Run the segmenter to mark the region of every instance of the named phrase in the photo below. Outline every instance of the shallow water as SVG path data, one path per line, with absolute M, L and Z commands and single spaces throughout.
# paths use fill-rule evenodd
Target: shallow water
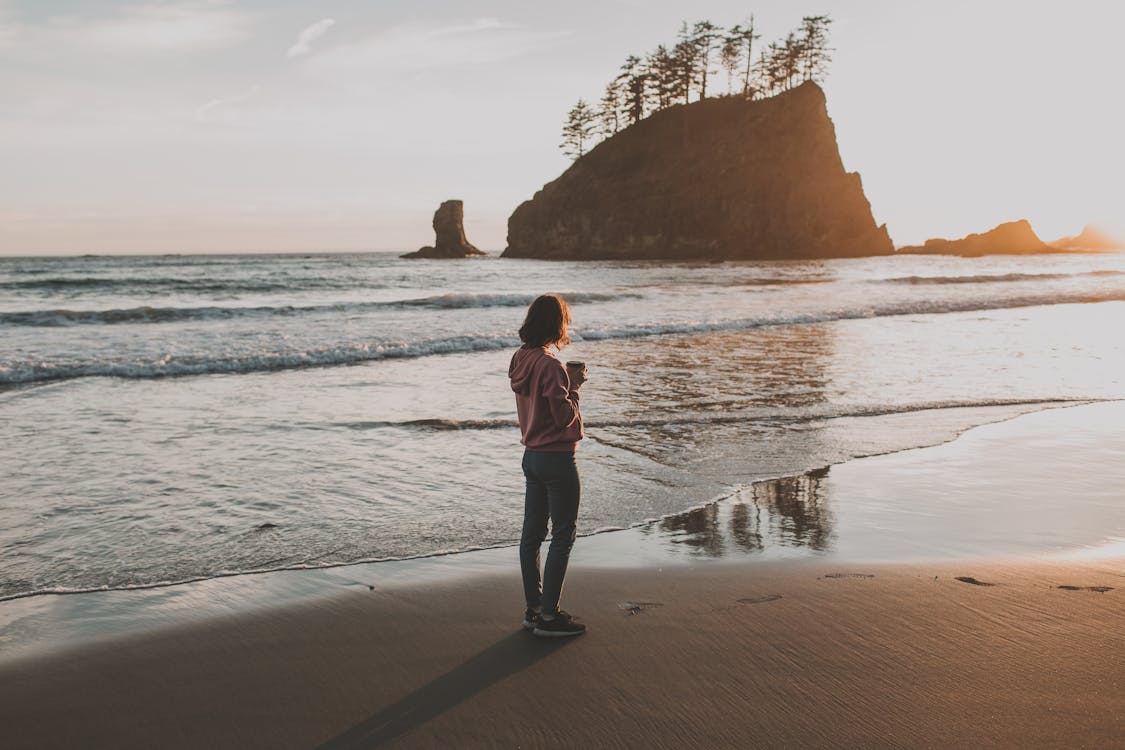
M 727 497 L 653 522 L 578 539 L 572 559 L 573 568 L 652 569 L 738 564 L 753 561 L 813 564 L 812 574 L 869 577 L 885 562 L 922 564 L 956 560 L 966 574 L 999 561 L 1108 559 L 1117 566 L 1125 552 L 1125 428 L 1125 401 L 1042 410 L 969 430 L 950 442 L 927 448 L 869 457 L 792 476 L 756 482 Z M 296 602 L 314 602 L 343 590 L 386 594 L 398 588 L 462 581 L 470 584 L 480 576 L 500 574 L 512 582 L 513 602 L 519 598 L 517 550 L 511 546 L 441 556 L 209 579 L 168 587 L 25 597 L 0 603 L 0 661 L 126 634 Z
M 525 304 L 542 290 L 569 292 L 574 302 L 575 342 L 566 354 L 589 362 L 591 379 L 582 396 L 588 436 L 581 449 L 584 531 L 637 524 L 726 496 L 744 497 L 752 482 L 822 468 L 849 458 L 939 442 L 970 426 L 1069 399 L 1124 398 L 1125 257 L 1119 256 L 963 259 L 910 257 L 802 263 L 679 265 L 514 261 L 418 262 L 373 255 L 30 259 L 0 259 L 0 445 L 5 479 L 0 506 L 0 598 L 40 592 L 146 585 L 242 571 L 333 564 L 510 543 L 518 533 L 521 503 L 520 450 L 505 369 Z M 1087 544 L 1081 534 L 1063 544 Z

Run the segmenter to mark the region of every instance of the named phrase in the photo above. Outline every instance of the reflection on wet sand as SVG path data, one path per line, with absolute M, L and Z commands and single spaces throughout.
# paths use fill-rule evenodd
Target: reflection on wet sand
M 711 557 L 722 557 L 732 554 L 761 552 L 772 546 L 803 548 L 817 552 L 830 551 L 833 539 L 833 520 L 827 505 L 827 496 L 823 485 L 830 469 L 826 467 L 795 476 L 758 482 L 724 500 L 664 519 L 659 523 L 645 528 L 646 533 L 660 536 L 673 544 L 687 546 L 693 553 Z

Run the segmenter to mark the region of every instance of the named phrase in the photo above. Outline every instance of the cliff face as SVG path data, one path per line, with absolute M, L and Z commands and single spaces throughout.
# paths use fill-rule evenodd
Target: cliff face
M 971 234 L 960 240 L 934 239 L 927 240 L 922 246 L 909 246 L 898 249 L 898 254 L 940 254 L 972 257 L 997 254 L 1032 254 L 1058 252 L 1043 242 L 1035 233 L 1027 220 L 1019 220 L 1002 224 L 987 232 Z
M 708 99 L 658 112 L 601 143 L 517 209 L 509 219 L 507 257 L 567 259 L 775 259 L 843 257 L 892 254 L 893 247 L 884 226 L 876 226 L 858 174 L 844 171 L 822 89 L 808 82 L 791 91 L 767 100 L 749 102 L 739 98 Z

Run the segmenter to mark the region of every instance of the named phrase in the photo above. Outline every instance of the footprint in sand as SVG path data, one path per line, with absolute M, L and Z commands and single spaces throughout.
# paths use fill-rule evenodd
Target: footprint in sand
M 738 603 L 743 604 L 749 604 L 751 605 L 775 601 L 783 598 L 781 595 L 773 594 L 761 596 L 741 598 L 737 600 Z
M 985 582 L 975 578 L 967 576 L 957 576 L 955 580 L 974 585 L 990 587 L 996 585 L 989 582 Z
M 617 605 L 626 612 L 630 616 L 639 614 L 646 609 L 664 606 L 659 602 L 649 602 L 625 601 Z
M 835 579 L 853 578 L 862 579 L 871 579 L 875 577 L 874 574 L 858 573 L 830 573 L 823 576 L 824 578 Z
M 1061 585 L 1056 587 L 1059 589 L 1071 591 L 1090 591 L 1104 593 L 1114 590 L 1113 587 L 1103 586 L 1083 586 Z

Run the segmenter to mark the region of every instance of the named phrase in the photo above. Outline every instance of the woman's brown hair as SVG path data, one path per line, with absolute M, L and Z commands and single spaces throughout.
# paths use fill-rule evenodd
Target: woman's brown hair
M 529 307 L 525 320 L 519 331 L 520 339 L 526 347 L 540 347 L 553 345 L 560 349 L 571 342 L 566 330 L 571 320 L 569 308 L 566 302 L 559 296 L 552 294 L 545 294 L 534 300 Z

